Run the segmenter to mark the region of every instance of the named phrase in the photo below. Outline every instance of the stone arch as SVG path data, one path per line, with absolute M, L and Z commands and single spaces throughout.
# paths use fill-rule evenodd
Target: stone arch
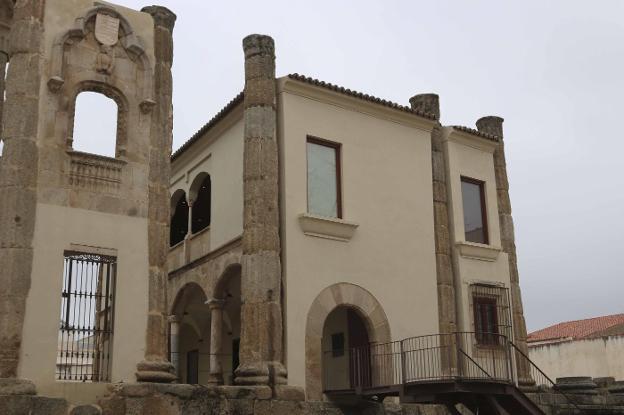
M 219 277 L 215 285 L 214 290 L 212 295 L 214 299 L 224 299 L 227 294 L 226 290 L 229 283 L 232 277 L 239 276 L 242 270 L 241 264 L 237 262 L 230 262 L 224 266 L 224 270 Z
M 191 233 L 195 234 L 210 226 L 212 202 L 212 189 L 211 176 L 205 172 L 201 172 L 195 176 L 189 189 L 188 195 L 189 201 L 192 205 L 191 210 Z
M 125 157 L 128 140 L 128 101 L 124 94 L 117 88 L 109 84 L 100 81 L 86 80 L 75 85 L 70 94 L 68 113 L 68 132 L 66 145 L 69 150 L 73 148 L 74 125 L 75 119 L 76 102 L 79 94 L 83 92 L 93 92 L 101 94 L 113 100 L 117 105 L 118 110 L 117 115 L 117 123 L 115 153 L 116 157 Z
M 183 312 L 183 308 L 189 297 L 195 292 L 200 293 L 201 297 L 203 297 L 203 302 L 207 301 L 208 298 L 203 288 L 197 283 L 193 282 L 189 282 L 182 286 L 178 291 L 172 304 L 170 312 L 171 315 L 176 315 L 180 316 Z
M 307 398 L 311 400 L 322 400 L 322 375 L 321 371 L 322 351 L 321 345 L 324 325 L 329 314 L 338 307 L 343 306 L 355 309 L 363 320 L 367 328 L 371 343 L 386 343 L 391 341 L 390 327 L 382 306 L 370 292 L 360 286 L 350 283 L 341 282 L 327 287 L 320 292 L 313 302 L 308 313 L 306 325 L 305 347 L 306 363 L 306 390 Z

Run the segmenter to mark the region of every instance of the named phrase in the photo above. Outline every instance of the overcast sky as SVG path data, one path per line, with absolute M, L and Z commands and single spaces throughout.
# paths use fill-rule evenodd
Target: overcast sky
M 442 123 L 472 126 L 481 115 L 499 115 L 505 118 L 505 139 L 523 297 L 528 328 L 532 330 L 562 321 L 624 312 L 624 191 L 622 118 L 624 113 L 624 1 L 440 1 L 345 0 L 339 1 L 269 1 L 257 2 L 186 0 L 159 0 L 176 13 L 174 73 L 174 149 L 178 147 L 243 88 L 242 38 L 249 33 L 269 34 L 276 40 L 277 76 L 297 72 L 407 105 L 410 95 L 431 91 L 440 94 Z M 145 1 L 119 0 L 115 1 L 134 9 L 146 5 Z

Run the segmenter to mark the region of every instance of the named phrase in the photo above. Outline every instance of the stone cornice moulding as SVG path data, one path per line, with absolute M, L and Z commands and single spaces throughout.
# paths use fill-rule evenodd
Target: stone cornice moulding
M 430 133 L 437 124 L 437 121 L 428 119 L 396 109 L 388 107 L 330 90 L 286 77 L 277 79 L 278 94 L 284 93 L 288 93 L 332 105 L 348 110 L 359 112 L 367 115 L 416 128 L 426 132 Z
M 451 127 L 444 127 L 445 132 L 443 140 L 452 142 L 493 154 L 498 145 L 498 143 L 491 140 L 485 139 Z
M 465 258 L 480 260 L 485 261 L 492 262 L 496 261 L 503 248 L 499 247 L 464 241 L 459 241 L 455 243 L 455 244 L 461 256 Z
M 341 219 L 318 216 L 307 213 L 302 213 L 298 218 L 301 229 L 305 235 L 344 242 L 351 240 L 359 224 Z

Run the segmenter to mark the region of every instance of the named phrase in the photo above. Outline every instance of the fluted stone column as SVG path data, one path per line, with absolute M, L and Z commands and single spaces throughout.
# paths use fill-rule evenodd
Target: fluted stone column
M 218 385 L 223 384 L 223 373 L 220 358 L 223 353 L 222 348 L 222 344 L 223 340 L 222 336 L 223 330 L 223 309 L 225 304 L 225 300 L 213 299 L 207 302 L 211 313 L 210 346 L 210 356 L 209 383 L 210 384 Z
M 156 103 L 152 113 L 151 133 L 149 155 L 149 198 L 148 202 L 149 278 L 148 308 L 145 359 L 137 365 L 137 381 L 170 382 L 176 379 L 173 366 L 167 359 L 167 333 L 166 292 L 165 288 L 167 273 L 166 261 L 168 249 L 169 221 L 169 194 L 170 160 L 172 144 L 173 113 L 172 102 L 172 77 L 171 70 L 173 55 L 173 44 L 172 33 L 176 18 L 175 14 L 166 8 L 159 6 L 149 6 L 141 10 L 153 16 L 154 24 L 154 95 Z
M 528 356 L 527 335 L 523 309 L 519 279 L 512 212 L 509 194 L 509 185 L 508 181 L 504 148 L 503 131 L 503 118 L 495 116 L 489 116 L 478 119 L 476 125 L 479 131 L 499 137 L 500 141 L 494 153 L 494 161 L 501 239 L 502 249 L 508 256 L 511 286 L 513 330 L 514 342 L 524 354 Z M 534 383 L 530 375 L 530 369 L 525 359 L 517 359 L 518 380 L 521 385 L 530 385 Z
M 26 0 L 18 2 L 14 9 L 14 18 L 9 39 L 9 50 L 11 61 L 6 82 L 6 100 L 4 104 L 2 135 L 4 141 L 3 160 L 0 166 L 0 288 L 0 366 L 0 378 L 16 378 L 22 337 L 26 300 L 30 288 L 33 253 L 32 241 L 34 234 L 39 155 L 37 144 L 39 129 L 40 80 L 43 75 L 42 43 L 45 0 Z
M 179 366 L 179 338 L 180 318 L 176 315 L 172 315 L 168 317 L 169 325 L 169 329 L 170 337 L 169 335 L 170 353 L 170 359 L 172 364 L 174 368 L 174 373 L 179 380 L 180 369 Z
M 452 252 L 446 178 L 446 170 L 442 139 L 441 124 L 438 122 L 431 134 L 433 198 L 436 267 L 438 302 L 439 333 L 452 333 L 457 331 L 456 297 L 452 261 Z M 439 122 L 440 116 L 439 96 L 435 94 L 421 94 L 410 98 L 411 109 L 422 111 L 434 115 Z M 453 352 L 449 357 L 449 362 L 444 362 L 446 367 L 452 372 L 457 368 L 456 356 Z M 444 336 L 442 341 L 449 342 L 446 346 L 450 347 L 455 338 L 451 336 Z
M 279 221 L 278 178 L 278 152 L 276 136 L 276 91 L 274 43 L 272 38 L 262 35 L 249 35 L 243 41 L 245 60 L 244 117 L 244 168 L 243 175 L 244 189 L 243 248 L 241 282 L 242 288 L 240 364 L 235 373 L 236 384 L 286 384 L 286 371 L 282 363 L 282 335 L 281 279 Z

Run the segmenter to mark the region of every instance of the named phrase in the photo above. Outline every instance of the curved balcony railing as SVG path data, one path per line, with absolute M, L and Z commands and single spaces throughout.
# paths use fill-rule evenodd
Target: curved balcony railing
M 514 379 L 510 345 L 505 335 L 493 333 L 458 332 L 414 337 L 388 343 L 374 344 L 342 350 L 325 351 L 323 355 L 323 368 L 324 390 L 328 392 L 341 390 L 381 388 L 402 385 L 429 382 L 452 381 L 457 380 L 499 382 L 512 384 Z

